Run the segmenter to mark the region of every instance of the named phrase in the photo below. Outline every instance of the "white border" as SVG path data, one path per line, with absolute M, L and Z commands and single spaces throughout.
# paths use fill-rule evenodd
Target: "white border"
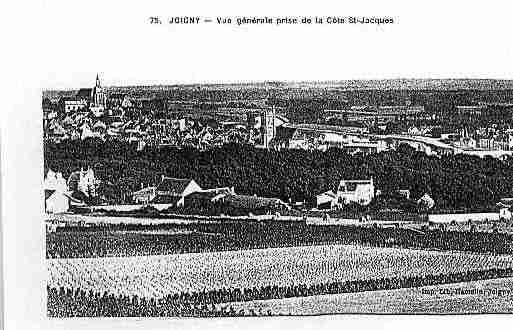
M 41 118 L 41 92 L 42 88 L 89 86 L 97 71 L 103 72 L 107 85 L 152 83 L 201 82 L 253 80 L 322 80 L 368 78 L 513 78 L 513 54 L 511 10 L 509 1 L 427 1 L 419 2 L 398 0 L 382 1 L 354 1 L 350 3 L 319 1 L 264 1 L 249 3 L 230 1 L 193 1 L 177 4 L 166 1 L 74 1 L 51 0 L 11 2 L 4 11 L 0 27 L 6 40 L 2 48 L 2 92 L 1 127 L 1 182 L 4 278 L 5 290 L 5 325 L 7 329 L 129 329 L 183 328 L 200 329 L 243 328 L 250 329 L 287 328 L 310 329 L 333 328 L 429 329 L 442 327 L 475 329 L 510 325 L 511 315 L 481 316 L 364 316 L 346 315 L 286 318 L 202 319 L 104 319 L 48 320 L 45 316 L 42 209 L 41 182 L 42 175 Z M 390 31 L 372 36 L 375 31 L 311 31 L 300 28 L 285 28 L 279 31 L 245 30 L 236 32 L 224 29 L 158 31 L 156 36 L 138 19 L 156 12 L 191 13 L 202 15 L 324 15 L 337 12 L 371 15 L 384 13 L 398 16 L 401 22 Z M 158 40 L 173 46 L 157 47 L 159 54 L 152 56 L 142 51 L 129 55 L 122 48 L 126 42 L 143 43 Z M 87 47 L 70 51 L 68 57 L 62 55 L 62 48 L 80 46 L 80 39 Z M 163 66 L 173 55 L 178 64 Z M 258 46 L 245 51 L 236 44 L 247 47 L 254 45 Z M 324 52 L 318 48 L 331 43 Z M 203 54 L 197 52 L 206 47 L 207 51 Z M 301 51 L 301 42 L 306 48 Z

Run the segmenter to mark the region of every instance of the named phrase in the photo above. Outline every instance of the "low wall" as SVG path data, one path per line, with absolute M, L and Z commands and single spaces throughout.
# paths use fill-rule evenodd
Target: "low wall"
M 473 213 L 451 214 L 428 214 L 428 222 L 439 223 L 449 223 L 453 221 L 458 222 L 467 222 L 468 220 L 480 222 L 485 220 L 494 221 L 499 220 L 499 212 L 491 212 L 487 213 Z
M 96 206 L 92 206 L 89 208 L 93 211 L 110 211 L 127 212 L 140 210 L 148 206 L 150 206 L 160 211 L 169 208 L 173 206 L 173 204 L 146 204 L 148 205 L 142 204 L 128 204 L 124 205 L 110 205 Z

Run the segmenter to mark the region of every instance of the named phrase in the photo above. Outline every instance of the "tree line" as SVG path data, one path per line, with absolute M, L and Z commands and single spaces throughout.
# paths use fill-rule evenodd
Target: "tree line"
M 493 208 L 500 198 L 513 196 L 513 159 L 500 160 L 489 157 L 482 158 L 466 155 L 455 155 L 440 157 L 430 156 L 406 146 L 400 146 L 397 150 L 368 155 L 351 155 L 341 149 L 333 148 L 326 151 L 286 150 L 267 150 L 241 144 L 229 144 L 211 150 L 201 151 L 195 149 L 149 148 L 139 151 L 132 145 L 119 141 L 104 142 L 100 140 L 88 139 L 84 141 L 68 141 L 58 144 L 44 142 L 45 172 L 49 169 L 62 172 L 65 177 L 82 168 L 93 167 L 96 177 L 101 180 L 99 191 L 108 202 L 127 202 L 132 192 L 144 186 L 157 185 L 162 175 L 179 178 L 192 178 L 203 188 L 234 186 L 236 193 L 280 198 L 286 202 L 304 201 L 313 205 L 316 195 L 335 188 L 341 179 L 366 179 L 373 178 L 376 186 L 383 194 L 368 207 L 384 208 L 392 206 L 411 205 L 411 201 L 398 201 L 397 190 L 409 189 L 412 201 L 427 193 L 435 200 L 435 209 L 446 210 L 483 210 Z

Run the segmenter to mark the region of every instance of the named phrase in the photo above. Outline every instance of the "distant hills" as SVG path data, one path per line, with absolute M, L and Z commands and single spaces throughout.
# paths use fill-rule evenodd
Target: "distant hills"
M 126 86 L 108 86 L 107 89 L 117 91 L 136 89 L 160 90 L 197 88 L 217 90 L 222 89 L 247 89 L 276 88 L 280 89 L 297 88 L 324 88 L 348 90 L 368 89 L 377 90 L 383 89 L 388 90 L 496 90 L 513 89 L 513 80 L 477 79 L 385 79 L 383 80 L 354 80 L 332 81 L 318 81 L 284 82 L 277 81 L 261 82 L 233 83 L 183 84 L 170 85 Z M 59 92 L 67 92 L 65 91 L 44 91 L 44 93 Z
M 513 89 L 513 80 L 474 79 L 387 79 L 385 80 L 353 80 L 333 82 L 303 83 L 295 83 L 299 87 L 315 86 L 322 87 L 327 87 L 350 90 L 366 89 L 405 90 L 486 90 L 509 89 Z
M 203 84 L 167 85 L 137 86 L 123 86 L 117 87 L 113 86 L 109 88 L 117 90 L 140 88 L 146 89 L 161 90 L 181 88 L 197 88 L 218 90 L 221 89 L 245 89 L 276 88 L 280 89 L 297 88 L 327 88 L 347 90 L 369 89 L 380 90 L 378 89 L 397 90 L 445 90 L 476 89 L 480 90 L 513 89 L 513 80 L 475 79 L 385 79 L 383 80 L 355 80 L 333 81 L 314 81 L 292 82 L 284 82 L 276 81 L 262 82 Z

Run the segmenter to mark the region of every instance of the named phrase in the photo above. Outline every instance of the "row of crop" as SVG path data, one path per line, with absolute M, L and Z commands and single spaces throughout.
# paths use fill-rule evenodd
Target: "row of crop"
M 337 280 L 363 280 L 392 277 L 399 273 L 408 276 L 430 275 L 513 267 L 513 258 L 506 256 L 397 249 L 357 248 L 341 246 L 308 247 L 226 252 L 211 254 L 179 255 L 125 258 L 65 259 L 49 260 L 49 283 L 53 286 L 74 287 L 119 293 L 127 293 L 150 297 L 161 297 L 173 292 L 189 292 L 222 288 L 227 286 L 240 288 L 258 286 L 300 284 L 312 285 Z
M 470 232 L 437 230 L 426 228 L 419 232 L 403 228 L 379 228 L 355 226 L 321 226 L 298 224 L 241 224 L 228 223 L 221 224 L 174 225 L 170 228 L 183 231 L 189 234 L 156 234 L 151 232 L 161 226 L 124 226 L 118 225 L 106 228 L 85 231 L 75 230 L 48 233 L 46 241 L 46 258 L 71 258 L 168 254 L 193 253 L 278 247 L 329 244 L 335 243 L 365 245 L 380 247 L 394 247 L 466 251 L 482 253 L 509 254 L 513 252 L 513 236 L 505 233 Z M 148 229 L 148 235 L 140 232 Z
M 102 294 L 90 290 L 89 292 L 79 289 L 48 287 L 48 315 L 52 317 L 158 317 L 183 316 L 229 316 L 248 315 L 247 311 L 241 310 L 237 311 L 232 308 L 224 309 L 220 308 L 220 304 L 246 301 L 276 299 L 331 294 L 349 293 L 367 291 L 388 290 L 454 283 L 513 276 L 513 268 L 500 269 L 495 268 L 486 270 L 480 270 L 436 275 L 408 276 L 367 280 L 343 281 L 335 281 L 312 285 L 269 286 L 240 289 L 232 288 L 168 295 L 160 299 L 148 299 L 134 295 L 116 295 L 106 292 Z

